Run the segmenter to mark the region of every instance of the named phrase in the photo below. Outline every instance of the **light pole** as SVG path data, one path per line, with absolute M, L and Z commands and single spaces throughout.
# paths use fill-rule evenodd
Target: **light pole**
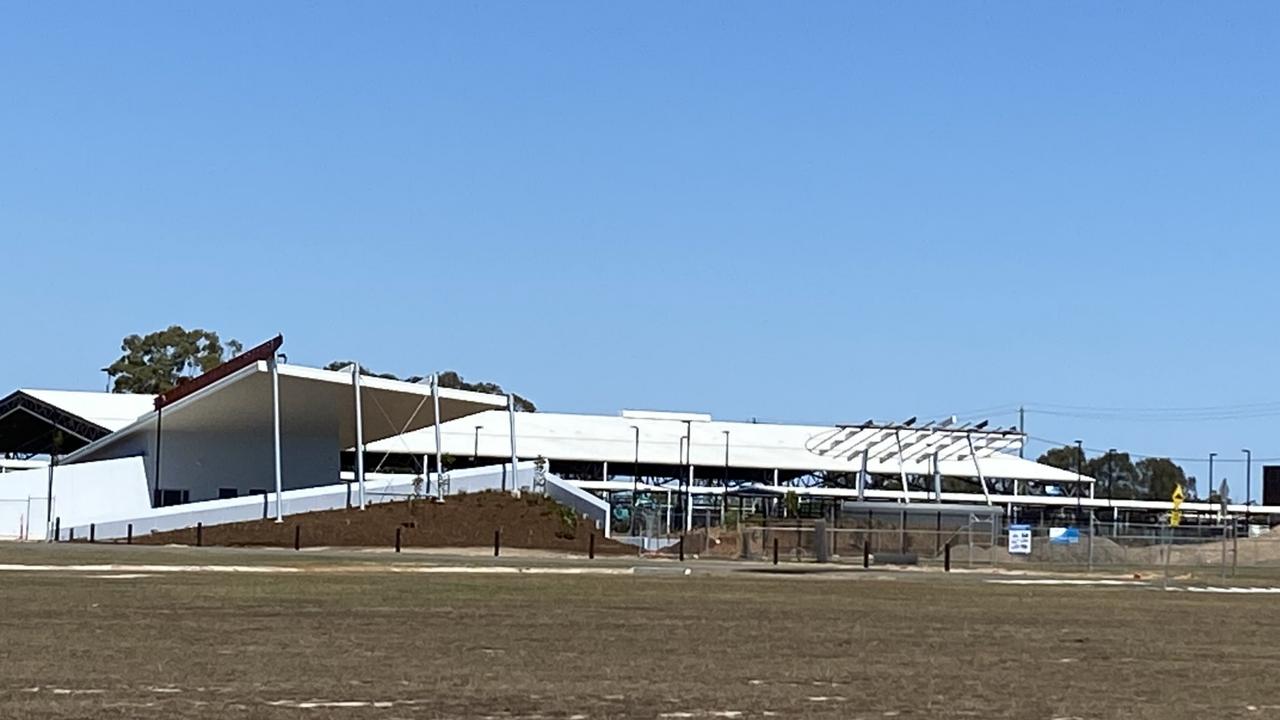
M 1076 459 L 1076 468 L 1077 480 L 1075 489 L 1075 493 L 1077 497 L 1077 522 L 1081 508 L 1080 495 L 1081 491 L 1082 471 L 1084 453 L 1082 445 L 1083 441 L 1078 439 L 1075 442 L 1077 450 Z
M 634 451 L 633 472 L 633 492 L 631 498 L 631 506 L 630 521 L 631 533 L 634 537 L 637 533 L 636 516 L 639 470 L 639 458 L 640 430 L 639 426 L 633 425 L 631 427 L 635 433 Z
M 692 526 L 693 510 L 692 492 L 693 474 L 691 439 L 692 420 L 685 420 L 686 427 L 685 446 L 686 473 L 685 514 L 685 519 L 684 526 L 686 531 L 690 531 Z
M 1206 499 L 1208 501 L 1208 495 L 1211 495 L 1214 490 L 1214 459 L 1218 453 L 1215 452 L 1209 452 L 1208 476 L 1209 475 L 1206 487 L 1207 494 Z
M 111 388 L 111 372 L 109 367 L 105 367 L 100 370 L 106 374 L 105 389 L 106 392 L 110 392 Z
M 727 499 L 727 494 L 729 483 L 730 443 L 730 431 L 724 429 L 723 433 L 725 437 L 725 451 L 724 472 L 722 484 L 722 514 L 721 518 L 722 526 L 726 524 L 728 504 Z
M 1115 456 L 1117 452 L 1116 448 L 1109 448 L 1107 452 L 1108 460 L 1108 500 L 1113 500 L 1114 495 Z
M 1246 534 L 1249 531 L 1251 498 L 1251 452 L 1248 448 L 1242 450 L 1246 457 Z

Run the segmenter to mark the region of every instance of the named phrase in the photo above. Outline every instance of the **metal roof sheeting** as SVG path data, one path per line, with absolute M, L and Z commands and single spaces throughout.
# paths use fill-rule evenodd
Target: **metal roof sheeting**
M 862 448 L 873 449 L 867 468 L 874 474 L 932 474 L 932 454 L 910 450 L 908 442 L 919 450 L 933 444 L 939 451 L 939 470 L 944 476 L 978 477 L 978 471 L 968 450 L 965 432 L 926 428 L 899 431 L 903 451 L 900 457 L 894 437 L 882 438 L 887 429 L 865 433 L 862 442 L 844 436 L 859 429 L 822 426 L 660 419 L 629 416 L 605 416 L 538 412 L 516 414 L 517 449 L 520 457 L 617 463 L 622 471 L 637 458 L 636 432 L 639 428 L 638 460 L 645 464 L 683 465 L 688 462 L 701 467 L 722 467 L 726 461 L 726 440 L 730 467 L 802 471 L 858 472 L 862 467 Z M 983 477 L 1055 483 L 1092 482 L 1092 478 L 1016 457 L 1022 436 L 970 430 Z M 506 457 L 511 452 L 507 413 L 488 411 L 441 425 L 442 452 L 459 457 Z M 422 430 L 368 444 L 367 451 L 427 455 L 435 452 L 434 431 Z M 833 439 L 839 445 L 840 453 L 821 452 Z M 684 450 L 686 433 L 691 437 L 691 451 Z
M 154 408 L 154 395 L 79 391 L 28 389 L 19 390 L 40 401 L 113 432 L 126 427 Z

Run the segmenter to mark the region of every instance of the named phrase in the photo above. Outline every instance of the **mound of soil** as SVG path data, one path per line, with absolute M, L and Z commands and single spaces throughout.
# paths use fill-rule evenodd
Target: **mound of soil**
M 424 499 L 373 504 L 365 510 L 345 509 L 287 515 L 281 525 L 270 519 L 204 526 L 197 543 L 197 528 L 154 533 L 134 538 L 134 543 L 224 546 L 258 546 L 293 547 L 296 532 L 302 546 L 393 547 L 399 527 L 402 547 L 484 547 L 493 545 L 495 531 L 501 531 L 501 546 L 586 553 L 593 534 L 597 554 L 635 554 L 635 548 L 605 539 L 595 525 L 562 505 L 542 496 L 529 494 L 517 497 L 497 491 L 450 496 L 445 503 Z

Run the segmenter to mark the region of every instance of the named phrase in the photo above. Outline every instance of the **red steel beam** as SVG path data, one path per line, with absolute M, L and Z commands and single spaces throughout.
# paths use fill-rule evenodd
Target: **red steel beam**
M 180 381 L 179 385 L 155 397 L 155 409 L 158 410 L 182 398 L 190 395 L 244 368 L 261 360 L 272 360 L 283 343 L 283 335 L 277 336 L 232 358 L 208 371 L 186 381 Z

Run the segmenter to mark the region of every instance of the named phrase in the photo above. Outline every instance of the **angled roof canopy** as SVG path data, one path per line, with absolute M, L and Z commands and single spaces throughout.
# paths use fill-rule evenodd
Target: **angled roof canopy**
M 173 399 L 158 410 L 152 410 L 111 435 L 105 436 L 67 458 L 66 463 L 93 459 L 102 450 L 132 434 L 154 430 L 158 419 L 164 432 L 258 431 L 269 434 L 272 429 L 272 394 L 269 361 L 257 360 L 208 384 Z M 355 445 L 355 400 L 352 373 L 279 364 L 281 424 L 284 431 L 335 432 L 335 442 L 343 448 Z M 431 426 L 435 419 L 430 386 L 365 376 L 360 378 L 364 437 L 367 443 Z M 481 393 L 439 388 L 441 417 L 446 421 L 505 406 L 506 397 Z
M 636 461 L 648 465 L 694 465 L 704 468 L 728 465 L 735 468 L 800 472 L 858 472 L 866 450 L 868 472 L 884 475 L 930 475 L 935 452 L 940 474 L 955 477 L 986 477 L 1057 483 L 1092 482 L 1091 478 L 1019 458 L 1016 454 L 1024 437 L 1016 431 L 936 424 L 927 426 L 887 425 L 838 427 L 713 421 L 709 416 L 688 414 L 625 413 L 619 416 L 540 413 L 516 413 L 517 450 L 520 458 L 616 463 L 622 472 Z M 442 452 L 458 457 L 504 458 L 510 453 L 509 422 L 505 413 L 487 412 L 441 425 Z M 428 454 L 435 452 L 434 432 L 422 431 L 369 444 L 369 452 Z

